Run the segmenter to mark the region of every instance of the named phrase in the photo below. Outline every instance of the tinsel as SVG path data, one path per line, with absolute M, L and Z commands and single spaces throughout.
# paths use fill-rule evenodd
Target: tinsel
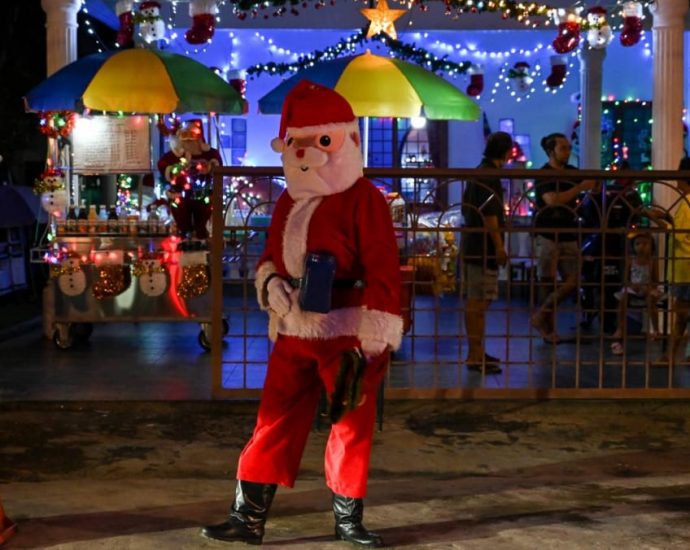
M 146 275 L 151 276 L 155 273 L 165 273 L 166 271 L 164 267 L 160 264 L 156 265 L 154 261 L 148 260 L 140 260 L 132 263 L 132 275 L 139 277 Z
M 50 271 L 49 276 L 51 279 L 58 278 L 63 275 L 71 275 L 81 271 L 81 265 L 75 265 L 69 262 L 65 262 L 59 265 L 50 265 Z
M 65 138 L 69 137 L 74 127 L 76 119 L 75 113 L 71 111 L 47 111 L 45 112 L 40 112 L 39 128 L 41 133 L 51 138 L 56 138 L 60 137 Z
M 186 266 L 182 268 L 182 279 L 177 288 L 177 293 L 181 298 L 186 299 L 200 296 L 209 290 L 209 275 L 208 266 L 201 264 L 196 265 Z
M 119 264 L 105 264 L 96 267 L 96 280 L 92 287 L 92 292 L 95 298 L 99 300 L 116 296 L 125 291 L 129 285 L 126 275 L 128 272 L 128 268 Z

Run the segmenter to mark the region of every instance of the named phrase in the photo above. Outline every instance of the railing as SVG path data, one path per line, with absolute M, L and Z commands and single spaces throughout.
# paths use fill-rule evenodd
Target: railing
M 669 214 L 684 200 L 674 181 L 690 174 L 670 171 L 632 172 L 577 171 L 566 175 L 583 179 L 632 182 L 626 189 L 639 189 L 643 181 L 669 208 L 655 208 L 654 214 L 620 193 L 595 192 L 570 213 L 580 221 L 574 231 L 578 248 L 576 293 L 557 305 L 558 333 L 565 338 L 561 345 L 547 344 L 529 322 L 546 295 L 560 284 L 559 280 L 546 284 L 538 278 L 539 256 L 534 246 L 541 231 L 535 224 L 533 186 L 555 177 L 555 172 L 539 170 L 507 170 L 369 169 L 365 175 L 388 189 L 399 189 L 401 178 L 436 180 L 436 190 L 446 186 L 450 203 L 440 210 L 435 196 L 411 196 L 396 229 L 400 248 L 406 330 L 401 349 L 393 353 L 384 391 L 388 398 L 552 398 L 637 397 L 690 398 L 690 365 L 655 362 L 666 353 L 675 301 L 659 299 L 660 338 L 649 338 L 645 327 L 649 320 L 646 304 L 617 300 L 616 295 L 625 285 L 625 271 L 631 260 L 630 234 L 635 231 L 650 234 L 654 240 L 664 298 L 668 297 L 675 287 L 667 281 L 668 266 L 683 261 L 669 253 L 669 238 L 689 238 L 689 228 L 674 227 Z M 254 286 L 254 267 L 262 248 L 273 205 L 284 185 L 281 168 L 242 168 L 221 168 L 214 172 L 213 219 L 213 230 L 212 247 L 212 282 L 213 302 L 212 354 L 214 398 L 254 398 L 260 393 L 270 348 L 267 333 L 268 317 L 258 309 Z M 505 243 L 511 261 L 500 273 L 500 295 L 487 312 L 486 350 L 501 357 L 502 374 L 489 375 L 466 369 L 465 305 L 461 293 L 461 239 L 470 232 L 482 230 L 462 227 L 461 198 L 466 181 L 502 177 L 510 199 L 506 213 Z M 613 354 L 611 332 L 622 319 L 621 354 Z M 230 331 L 223 342 L 221 318 L 229 319 Z

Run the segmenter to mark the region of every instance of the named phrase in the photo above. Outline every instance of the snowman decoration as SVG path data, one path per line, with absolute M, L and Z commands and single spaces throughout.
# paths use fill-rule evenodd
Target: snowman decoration
M 165 268 L 162 265 L 160 257 L 143 257 L 134 265 L 133 274 L 138 276 L 139 282 L 138 281 L 139 288 L 143 294 L 149 297 L 157 297 L 161 295 L 166 291 L 168 284 L 168 279 Z
M 80 258 L 78 255 L 71 255 L 64 259 L 57 270 L 58 278 L 58 287 L 62 293 L 67 296 L 74 297 L 81 295 L 85 291 L 87 284 L 86 275 L 81 267 Z
M 515 63 L 508 73 L 508 77 L 512 84 L 515 91 L 523 93 L 530 91 L 534 79 L 530 73 L 530 65 L 524 61 L 520 61 Z
M 144 1 L 139 6 L 139 12 L 136 19 L 139 23 L 139 31 L 142 38 L 148 45 L 165 39 L 165 25 L 160 13 L 160 3 L 156 1 Z
M 65 189 L 64 176 L 62 170 L 50 168 L 43 172 L 35 184 L 35 192 L 41 194 L 41 207 L 48 213 L 56 217 L 62 217 L 67 205 L 67 193 Z
M 609 45 L 613 38 L 612 30 L 606 18 L 607 10 L 600 6 L 594 6 L 587 11 L 587 41 L 591 49 L 604 49 Z

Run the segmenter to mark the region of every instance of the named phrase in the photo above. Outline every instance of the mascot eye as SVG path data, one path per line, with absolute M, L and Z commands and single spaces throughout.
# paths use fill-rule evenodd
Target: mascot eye
M 290 137 L 289 139 L 288 137 L 287 143 L 288 148 L 294 141 L 294 138 Z
M 331 131 L 327 134 L 320 135 L 317 139 L 316 146 L 323 151 L 330 153 L 339 150 L 343 144 L 345 137 L 345 131 L 341 129 Z

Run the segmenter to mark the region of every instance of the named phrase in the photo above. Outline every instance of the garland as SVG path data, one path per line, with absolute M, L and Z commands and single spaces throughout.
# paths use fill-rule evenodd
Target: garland
M 74 127 L 76 121 L 76 117 L 73 111 L 47 111 L 39 113 L 39 128 L 42 134 L 50 138 L 56 139 L 60 137 L 65 138 L 69 137 Z
M 307 68 L 324 59 L 330 60 L 338 58 L 347 53 L 351 53 L 356 47 L 367 41 L 364 31 L 359 31 L 349 37 L 341 39 L 338 43 L 323 50 L 317 50 L 307 55 L 301 57 L 294 63 L 281 63 L 271 62 L 264 64 L 258 64 L 248 68 L 245 73 L 251 77 L 258 76 L 265 72 L 271 74 L 283 75 L 290 72 L 296 72 Z M 425 67 L 434 72 L 442 72 L 454 74 L 466 74 L 472 63 L 468 61 L 457 63 L 451 61 L 445 56 L 439 58 L 424 48 L 418 47 L 414 44 L 406 44 L 382 32 L 373 36 L 368 40 L 380 42 L 386 46 L 396 57 Z

